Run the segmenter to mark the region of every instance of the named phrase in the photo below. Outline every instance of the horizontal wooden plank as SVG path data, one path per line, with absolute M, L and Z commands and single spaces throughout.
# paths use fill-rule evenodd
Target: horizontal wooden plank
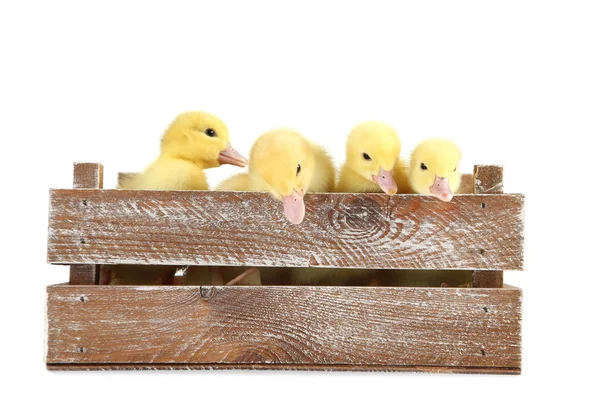
M 298 364 L 157 364 L 107 364 L 97 363 L 95 364 L 46 364 L 48 370 L 57 371 L 90 371 L 157 370 L 278 370 L 307 371 L 336 371 L 359 372 L 407 372 L 440 373 L 483 374 L 517 375 L 521 373 L 521 368 L 471 367 L 446 367 L 424 366 L 399 366 L 393 365 L 389 366 L 371 365 L 318 365 L 310 364 L 306 365 Z
M 521 368 L 521 290 L 513 289 L 392 288 L 376 287 L 239 287 L 233 286 L 201 287 L 63 286 L 49 286 L 47 294 L 48 348 L 46 362 L 50 364 L 199 364 L 338 365 Z
M 58 264 L 92 263 L 105 264 L 201 265 L 376 268 L 411 269 L 522 269 L 523 195 L 458 195 L 450 202 L 443 202 L 431 196 L 368 194 L 311 194 L 306 196 L 306 218 L 301 225 L 290 225 L 284 216 L 281 203 L 265 193 L 221 192 L 97 190 L 52 190 L 49 225 L 48 262 Z

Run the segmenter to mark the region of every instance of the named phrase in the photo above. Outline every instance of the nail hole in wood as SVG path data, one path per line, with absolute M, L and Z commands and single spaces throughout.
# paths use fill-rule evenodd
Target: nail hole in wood
M 480 249 L 479 252 L 482 256 L 483 255 L 485 254 L 485 250 L 484 249 Z
M 83 206 L 87 207 L 88 205 L 88 201 L 87 200 L 83 200 L 82 202 Z
M 83 244 L 87 243 L 86 242 L 86 240 L 82 238 L 81 240 L 80 238 L 80 243 Z
M 487 307 L 483 307 L 484 312 L 487 313 L 489 312 L 487 311 L 489 311 Z
M 205 300 L 210 300 L 215 295 L 216 291 L 217 290 L 213 287 L 200 287 L 200 291 L 201 297 Z
M 486 208 L 486 204 L 484 203 L 481 204 L 481 205 L 484 210 Z
M 481 349 L 481 352 L 482 356 L 486 356 L 486 353 L 484 349 Z
M 87 350 L 83 347 L 80 347 L 79 350 L 80 353 L 83 353 Z
M 82 295 L 79 299 L 81 302 L 85 302 L 85 299 Z

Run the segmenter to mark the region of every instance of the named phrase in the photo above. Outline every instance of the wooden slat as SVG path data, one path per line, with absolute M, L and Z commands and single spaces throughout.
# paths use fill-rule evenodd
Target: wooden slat
M 100 266 L 93 264 L 71 264 L 70 267 L 69 280 L 69 284 L 74 285 L 91 285 L 99 283 L 99 272 Z
M 103 165 L 96 163 L 74 163 L 73 188 L 103 188 Z
M 95 163 L 74 163 L 73 182 L 73 188 L 92 188 L 101 189 L 103 186 L 103 165 Z M 95 264 L 85 263 L 87 264 L 74 264 L 70 265 L 69 283 L 74 285 L 99 284 L 100 266 Z M 84 208 L 87 205 L 83 204 Z
M 140 363 L 132 364 L 109 364 L 97 363 L 95 364 L 47 364 L 47 369 L 55 371 L 92 371 L 155 370 L 276 370 L 311 371 L 337 371 L 360 372 L 406 372 L 439 373 L 484 374 L 516 375 L 521 373 L 521 368 L 474 367 L 446 367 L 424 366 L 401 366 L 391 365 L 385 366 L 375 365 L 325 365 L 311 364 L 307 365 L 297 364 L 144 364 Z
M 182 191 L 177 192 L 113 190 L 54 190 L 51 194 L 49 229 L 48 261 L 55 264 L 74 263 L 177 265 L 224 265 L 314 267 L 390 268 L 399 269 L 520 269 L 522 262 L 522 195 L 495 195 L 491 196 L 459 195 L 450 202 L 443 202 L 430 196 L 369 194 L 310 194 L 305 196 L 306 217 L 302 225 L 294 226 L 287 222 L 280 203 L 265 193 Z
M 170 364 L 214 364 L 254 366 L 267 364 L 287 366 L 324 365 L 334 368 L 339 365 L 474 368 L 521 368 L 521 291 L 517 289 L 386 288 L 380 287 L 243 287 L 231 286 L 210 287 L 210 296 L 201 287 L 51 286 L 47 293 L 48 346 L 46 362 L 50 364 L 138 364 L 147 365 Z
M 460 187 L 458 191 L 459 194 L 473 194 L 473 175 L 471 174 L 463 174 L 461 179 L 461 183 Z
M 477 165 L 474 167 L 473 188 L 473 193 L 478 194 L 499 194 L 503 193 L 503 167 L 498 165 Z
M 495 165 L 476 165 L 474 168 L 472 193 L 477 194 L 499 194 L 503 193 L 503 167 Z M 485 271 L 477 270 L 473 272 L 473 287 L 477 287 L 498 288 L 503 286 L 503 271 Z M 487 207 L 485 201 L 481 207 Z
M 504 283 L 503 278 L 503 271 L 485 271 L 477 270 L 473 272 L 473 287 L 480 288 L 499 288 L 503 287 Z

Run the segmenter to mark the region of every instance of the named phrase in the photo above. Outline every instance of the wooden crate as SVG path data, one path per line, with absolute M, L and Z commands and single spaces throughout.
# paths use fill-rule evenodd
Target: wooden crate
M 369 194 L 309 194 L 305 198 L 307 212 L 303 224 L 294 227 L 285 220 L 280 203 L 263 193 L 102 190 L 102 167 L 97 164 L 75 164 L 74 189 L 50 191 L 48 262 L 71 265 L 70 283 L 47 287 L 47 365 L 49 369 L 198 369 L 211 368 L 428 371 L 447 372 L 521 373 L 521 290 L 503 284 L 503 271 L 523 269 L 523 195 L 502 193 L 502 169 L 496 166 L 476 166 L 474 175 L 463 176 L 463 184 L 476 194 L 458 195 L 449 204 L 428 196 Z M 144 264 L 156 266 L 261 266 L 444 270 L 473 270 L 473 288 L 409 287 L 245 286 L 98 286 L 100 264 Z

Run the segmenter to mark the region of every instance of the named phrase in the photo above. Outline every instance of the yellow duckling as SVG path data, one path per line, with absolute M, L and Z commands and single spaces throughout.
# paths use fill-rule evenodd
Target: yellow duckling
M 305 213 L 305 209 L 303 197 L 306 192 L 332 192 L 335 184 L 335 169 L 331 156 L 321 147 L 308 141 L 297 132 L 287 129 L 277 129 L 264 134 L 258 138 L 251 150 L 249 168 L 249 172 L 231 177 L 217 186 L 216 190 L 223 191 L 267 191 L 283 202 L 284 212 L 288 220 L 293 224 L 300 224 L 303 220 Z
M 454 142 L 444 139 L 431 139 L 421 142 L 412 152 L 408 174 L 408 180 L 413 193 L 432 195 L 443 201 L 450 201 L 458 191 L 461 183 L 460 162 L 462 157 L 460 149 Z M 387 283 L 399 286 L 428 286 L 432 287 L 447 286 L 455 287 L 472 285 L 472 271 L 419 271 L 405 270 L 387 274 Z
M 459 165 L 462 157 L 461 152 L 457 145 L 452 141 L 444 139 L 430 139 L 422 142 L 415 148 L 411 156 L 408 174 L 408 178 L 410 186 L 415 193 L 422 194 L 432 195 L 443 201 L 450 201 L 461 186 L 461 174 L 459 169 Z
M 348 138 L 346 148 L 346 161 L 342 168 L 337 186 L 335 191 L 346 193 L 369 192 L 383 192 L 391 195 L 397 193 L 400 185 L 401 192 L 408 189 L 405 163 L 400 158 L 401 143 L 395 130 L 387 124 L 369 121 L 357 125 L 351 132 Z
M 230 164 L 242 167 L 247 166 L 247 160 L 242 156 L 231 146 L 227 127 L 219 118 L 204 112 L 186 112 L 177 116 L 167 129 L 162 138 L 160 156 L 141 174 L 136 175 L 122 183 L 118 188 L 123 189 L 154 190 L 208 190 L 208 183 L 203 169 L 217 167 L 223 164 Z M 148 285 L 172 283 L 175 268 L 168 268 L 132 266 L 112 266 L 102 268 L 101 282 L 105 284 L 144 284 Z
M 264 134 L 258 138 L 251 149 L 248 173 L 239 174 L 227 179 L 215 188 L 220 191 L 260 191 L 269 192 L 277 199 L 282 201 L 285 215 L 291 224 L 301 224 L 305 215 L 304 194 L 308 192 L 332 192 L 335 184 L 335 170 L 331 156 L 321 147 L 307 140 L 297 132 L 287 129 L 277 129 Z M 302 279 L 294 279 L 292 269 L 296 273 L 300 268 L 252 268 L 247 270 L 243 267 L 202 268 L 202 266 L 187 269 L 183 282 L 187 285 L 224 284 L 252 285 L 263 284 L 278 284 L 293 283 Z
M 208 190 L 208 183 L 203 169 L 218 167 L 223 164 L 230 164 L 244 168 L 249 162 L 231 146 L 227 126 L 215 116 L 204 112 L 188 112 L 178 115 L 167 129 L 162 138 L 160 156 L 143 172 L 120 184 L 120 189 L 162 190 Z

